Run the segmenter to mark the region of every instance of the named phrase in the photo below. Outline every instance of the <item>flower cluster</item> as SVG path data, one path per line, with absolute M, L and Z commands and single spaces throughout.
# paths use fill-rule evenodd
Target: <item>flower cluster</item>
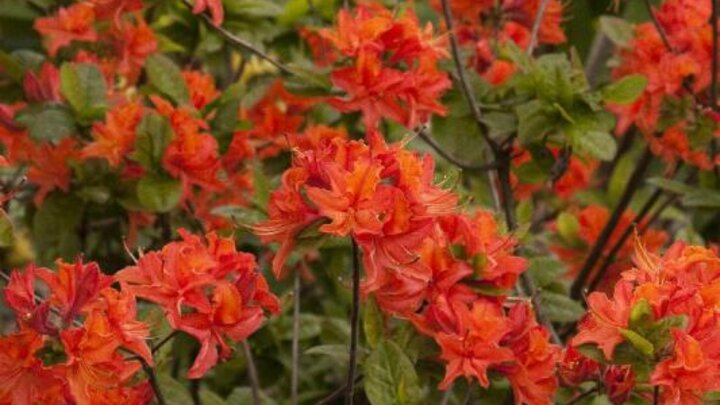
M 454 20 L 457 24 L 456 31 L 461 45 L 474 49 L 472 64 L 480 75 L 493 84 L 502 84 L 516 71 L 516 66 L 511 62 L 500 59 L 496 53 L 499 45 L 512 43 L 524 50 L 530 46 L 533 25 L 541 6 L 542 0 L 507 0 L 495 1 L 449 0 Z M 542 20 L 537 33 L 536 44 L 546 44 L 553 45 L 565 42 L 566 38 L 561 26 L 564 4 L 559 0 L 549 0 L 542 12 Z M 441 2 L 434 0 L 435 9 L 442 11 Z
M 60 8 L 54 15 L 37 19 L 33 27 L 47 39 L 46 46 L 49 55 L 53 57 L 63 50 L 71 47 L 76 61 L 97 63 L 108 78 L 119 75 L 129 82 L 135 82 L 138 78 L 145 59 L 157 51 L 157 41 L 154 34 L 145 22 L 136 12 L 142 9 L 143 5 L 140 0 L 130 1 L 117 1 L 91 0 L 73 4 L 65 8 Z
M 572 225 L 562 224 L 558 220 L 552 225 L 557 229 L 563 226 L 570 229 L 560 231 L 560 239 L 550 249 L 568 266 L 568 276 L 574 276 L 579 272 L 590 250 L 594 246 L 610 216 L 609 209 L 599 205 L 590 205 L 563 219 L 572 222 Z M 622 244 L 614 255 L 607 277 L 611 283 L 621 270 L 628 266 L 633 252 L 633 241 L 628 238 Z M 626 229 L 633 226 L 634 214 L 631 210 L 627 210 L 621 216 L 618 224 L 612 232 L 602 254 L 603 259 L 607 258 L 613 248 L 619 241 Z M 645 223 L 634 224 L 643 229 L 641 238 L 644 244 L 651 250 L 658 250 L 667 242 L 668 236 L 664 231 L 648 228 Z
M 30 265 L 22 272 L 14 271 L 4 292 L 6 302 L 16 315 L 18 331 L 0 340 L 0 403 L 32 403 L 63 404 L 68 403 L 137 404 L 150 403 L 153 394 L 148 382 L 137 377 L 143 364 L 153 365 L 153 354 L 148 344 L 150 325 L 138 319 L 137 298 L 153 302 L 163 309 L 172 328 L 189 334 L 200 342 L 201 349 L 187 377 L 199 378 L 215 365 L 220 357 L 227 358 L 231 352 L 227 340 L 237 341 L 247 338 L 263 323 L 265 309 L 277 313 L 279 302 L 269 291 L 266 281 L 257 271 L 254 256 L 236 251 L 234 241 L 208 233 L 207 242 L 180 229 L 183 240 L 169 243 L 161 251 L 144 254 L 135 266 L 129 267 L 112 276 L 103 274 L 96 263 L 57 261 L 57 271 Z M 50 294 L 42 300 L 34 285 L 41 281 Z M 117 281 L 121 288 L 111 287 Z
M 618 115 L 617 133 L 623 134 L 634 124 L 642 133 L 650 145 L 653 152 L 668 161 L 682 160 L 706 170 L 717 164 L 707 152 L 707 147 L 717 135 L 717 117 L 709 110 L 716 106 L 705 107 L 700 104 L 711 85 L 712 47 L 713 27 L 709 24 L 712 4 L 687 0 L 667 0 L 657 9 L 653 10 L 661 31 L 650 21 L 635 26 L 633 38 L 619 50 L 620 63 L 613 71 L 613 78 L 618 79 L 638 73 L 647 79 L 647 85 L 642 95 L 634 102 L 628 105 L 612 105 L 611 109 Z
M 386 313 L 409 320 L 421 331 L 434 338 L 442 349 L 442 358 L 447 364 L 447 374 L 440 388 L 447 388 L 454 379 L 464 376 L 476 380 L 486 388 L 489 384 L 487 370 L 499 371 L 512 382 L 517 403 L 549 403 L 557 384 L 554 374 L 554 361 L 559 353 L 557 347 L 549 343 L 547 331 L 536 323 L 530 306 L 520 303 L 506 307 L 503 292 L 513 287 L 526 265 L 525 260 L 513 254 L 516 242 L 510 237 L 501 235 L 491 213 L 480 211 L 471 216 L 458 212 L 456 195 L 433 184 L 434 164 L 432 158 L 402 149 L 402 144 L 386 144 L 378 132 L 370 132 L 367 143 L 338 137 L 322 139 L 310 149 L 297 149 L 292 167 L 284 173 L 281 187 L 270 195 L 269 220 L 255 226 L 254 230 L 264 242 L 280 242 L 281 246 L 272 262 L 276 276 L 282 276 L 285 262 L 295 243 L 305 230 L 312 228 L 331 236 L 351 236 L 362 252 L 365 275 L 361 287 L 365 295 L 373 295 L 380 308 Z M 490 296 L 482 293 L 484 288 L 497 290 L 498 295 Z
M 720 279 L 720 260 L 714 251 L 698 246 L 688 246 L 682 242 L 675 242 L 662 257 L 649 252 L 639 243 L 636 247 L 635 267 L 622 273 L 622 279 L 616 284 L 612 297 L 598 291 L 588 296 L 589 313 L 580 323 L 578 333 L 570 343 L 578 348 L 597 347 L 597 360 L 624 367 L 627 395 L 649 396 L 646 383 L 660 387 L 660 402 L 676 404 L 701 404 L 705 393 L 720 390 L 720 349 L 717 344 L 720 325 L 717 314 Z M 588 366 L 581 379 L 590 379 L 597 374 Z
M 319 37 L 310 43 L 315 46 L 316 52 L 330 53 L 325 47 L 329 48 L 336 54 L 329 58 L 341 65 L 331 72 L 331 82 L 345 93 L 343 97 L 330 98 L 331 105 L 342 112 L 360 111 L 367 130 L 375 129 L 382 118 L 388 118 L 409 128 L 415 128 L 418 124 L 426 122 L 431 114 L 443 114 L 447 111 L 438 101 L 444 92 L 452 86 L 447 74 L 437 68 L 438 60 L 447 56 L 442 42 L 433 36 L 433 27 L 429 24 L 422 28 L 412 9 L 406 9 L 398 17 L 377 3 L 360 4 L 354 11 L 342 10 L 338 14 L 336 27 L 319 31 Z

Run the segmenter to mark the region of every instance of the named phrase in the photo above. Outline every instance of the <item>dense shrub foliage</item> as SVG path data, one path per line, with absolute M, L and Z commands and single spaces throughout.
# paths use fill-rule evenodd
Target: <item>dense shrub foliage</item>
M 720 134 L 718 15 L 720 6 L 715 0 L 614 1 L 510 0 L 351 1 L 325 0 L 0 0 L 0 346 L 0 404 L 437 404 L 699 404 L 720 401 L 720 260 L 718 256 L 720 188 L 716 135 Z

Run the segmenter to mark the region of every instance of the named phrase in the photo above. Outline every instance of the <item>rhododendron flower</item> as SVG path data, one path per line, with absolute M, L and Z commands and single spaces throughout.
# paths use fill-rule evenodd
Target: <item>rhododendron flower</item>
M 209 10 L 210 15 L 212 18 L 212 23 L 217 26 L 219 26 L 222 24 L 224 17 L 224 9 L 221 0 L 194 0 L 194 5 L 192 10 L 194 14 L 199 14 Z
M 60 82 L 58 69 L 50 63 L 44 62 L 40 69 L 39 75 L 30 70 L 27 71 L 24 80 L 23 85 L 28 101 L 33 102 L 58 102 L 62 100 L 60 93 Z
M 105 159 L 112 167 L 117 167 L 134 148 L 137 127 L 141 120 L 143 112 L 140 104 L 133 102 L 128 102 L 114 108 L 106 114 L 105 123 L 97 123 L 93 125 L 92 135 L 93 141 L 84 147 L 80 154 L 84 158 L 96 157 Z
M 40 206 L 48 193 L 57 188 L 65 192 L 69 191 L 72 172 L 69 161 L 76 158 L 78 154 L 77 145 L 77 141 L 73 138 L 67 137 L 62 139 L 58 145 L 53 145 L 49 143 L 43 143 L 39 147 L 31 149 L 31 153 L 33 161 L 27 172 L 28 180 L 39 187 L 38 191 L 35 195 L 33 200 L 36 205 Z
M 206 236 L 206 241 L 181 229 L 180 233 L 182 240 L 167 244 L 162 250 L 149 252 L 142 256 L 137 264 L 118 272 L 117 277 L 125 289 L 141 298 L 151 301 L 162 307 L 172 327 L 187 332 L 200 342 L 201 350 L 188 374 L 188 378 L 200 378 L 222 358 L 227 358 L 231 351 L 225 339 L 236 341 L 243 340 L 259 328 L 264 319 L 264 310 L 275 313 L 279 312 L 279 302 L 271 292 L 265 280 L 257 271 L 254 257 L 250 254 L 236 251 L 234 241 L 211 233 Z
M 437 101 L 451 84 L 445 73 L 437 69 L 437 61 L 447 56 L 439 41 L 434 38 L 432 26 L 428 24 L 423 28 L 410 8 L 397 17 L 378 4 L 362 4 L 355 9 L 353 16 L 349 10 L 340 10 L 335 29 L 323 29 L 319 31 L 320 36 L 333 46 L 339 54 L 352 60 L 352 65 L 334 70 L 331 75 L 332 83 L 346 92 L 348 96 L 332 98 L 329 102 L 341 112 L 362 111 L 363 121 L 368 130 L 375 130 L 381 118 L 385 117 L 414 129 L 419 123 L 426 122 L 432 113 L 444 115 L 447 110 Z
M 634 348 L 643 346 L 651 372 L 641 374 L 634 368 L 606 369 L 604 378 L 614 403 L 620 403 L 639 387 L 635 383 L 647 382 L 660 388 L 660 400 L 664 403 L 698 404 L 702 402 L 703 394 L 720 389 L 720 370 L 719 319 L 714 313 L 717 308 L 715 299 L 703 292 L 714 289 L 720 278 L 720 260 L 715 253 L 705 248 L 689 246 L 677 241 L 662 257 L 646 250 L 639 241 L 636 247 L 635 266 L 622 274 L 623 279 L 616 284 L 615 293 L 612 298 L 597 292 L 588 295 L 589 313 L 580 324 L 578 334 L 570 341 L 573 346 L 592 344 L 600 348 L 609 361 L 615 360 L 614 347 L 628 342 Z
M 214 79 L 210 75 L 194 70 L 184 70 L 182 74 L 190 94 L 192 104 L 196 109 L 201 110 L 220 95 L 219 92 L 215 86 Z
M 717 124 L 710 122 L 710 128 L 705 124 L 689 125 L 687 120 L 700 122 L 704 119 L 703 106 L 697 105 L 694 111 L 683 112 L 666 101 L 688 98 L 699 100 L 696 96 L 708 90 L 711 84 L 713 27 L 708 23 L 711 13 L 711 4 L 686 0 L 666 0 L 653 12 L 659 27 L 648 21 L 635 26 L 633 39 L 619 49 L 620 62 L 613 71 L 613 77 L 617 79 L 638 74 L 644 76 L 648 82 L 642 95 L 629 105 L 610 105 L 610 109 L 618 115 L 617 133 L 624 134 L 634 123 L 650 145 L 653 152 L 669 161 L 681 160 L 707 170 L 717 163 L 711 161 L 706 145 L 697 141 L 706 139 L 705 132 L 717 134 Z M 661 116 L 669 118 L 659 126 Z M 713 134 L 706 142 L 712 142 Z
M 163 166 L 172 176 L 180 178 L 186 184 L 186 195 L 188 186 L 195 185 L 209 189 L 218 189 L 221 185 L 217 178 L 217 173 L 220 167 L 220 162 L 218 154 L 218 144 L 215 138 L 208 133 L 209 126 L 207 122 L 194 116 L 192 112 L 186 107 L 174 107 L 168 102 L 158 96 L 151 96 L 151 100 L 155 105 L 159 113 L 168 118 L 175 135 L 163 155 Z
M 32 404 L 42 391 L 47 390 L 57 383 L 53 375 L 43 368 L 41 360 L 36 357 L 36 352 L 40 350 L 44 343 L 43 336 L 32 330 L 23 330 L 12 335 L 0 338 L 0 403 L 15 404 Z
M 109 33 L 117 60 L 115 64 L 116 71 L 112 73 L 118 73 L 126 77 L 129 83 L 135 83 L 147 58 L 158 50 L 158 42 L 156 37 L 151 29 L 142 18 L 135 17 L 136 23 L 134 24 L 124 20 L 114 25 Z
M 73 4 L 66 8 L 60 8 L 56 16 L 42 17 L 34 21 L 34 28 L 41 34 L 49 39 L 46 45 L 50 56 L 55 56 L 59 49 L 71 44 L 74 41 L 95 42 L 98 37 L 93 25 L 95 18 L 95 13 L 94 8 L 90 3 L 79 3 Z

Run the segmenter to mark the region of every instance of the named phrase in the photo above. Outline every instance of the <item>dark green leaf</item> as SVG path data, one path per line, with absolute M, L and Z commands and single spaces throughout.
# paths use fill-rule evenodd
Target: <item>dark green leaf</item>
M 397 344 L 386 340 L 381 342 L 365 361 L 364 368 L 365 378 L 364 382 L 365 392 L 370 403 L 374 405 L 404 405 L 419 404 L 422 399 L 417 375 L 413 364 L 407 356 Z
M 383 337 L 384 333 L 383 331 L 384 327 L 384 317 L 373 297 L 368 298 L 363 307 L 363 327 L 366 340 L 368 344 L 371 348 L 375 348 Z
M 16 120 L 20 123 L 26 126 L 31 137 L 38 141 L 47 141 L 58 142 L 63 138 L 72 134 L 76 131 L 75 123 L 69 111 L 61 105 L 51 104 L 33 105 L 23 110 L 16 116 Z
M 161 167 L 162 158 L 167 147 L 173 136 L 172 128 L 165 118 L 156 113 L 150 113 L 143 118 L 136 131 L 135 151 L 132 158 L 143 166 L 147 170 L 151 172 L 158 172 Z
M 320 355 L 327 356 L 331 358 L 340 364 L 347 364 L 349 357 L 349 350 L 347 345 L 339 344 L 327 344 L 313 347 L 309 349 L 304 352 L 305 355 Z
M 168 404 L 179 405 L 194 405 L 194 402 L 187 388 L 181 383 L 170 376 L 165 374 L 160 374 L 158 377 L 158 383 L 166 401 Z
M 240 98 L 231 98 L 226 101 L 223 101 L 218 107 L 211 123 L 212 133 L 217 139 L 220 153 L 223 154 L 227 151 L 232 140 L 233 134 L 236 130 L 239 119 L 238 114 L 240 108 L 241 102 Z
M 617 145 L 614 137 L 609 133 L 597 131 L 589 131 L 577 137 L 575 145 L 580 150 L 602 160 L 608 161 L 613 159 L 617 152 Z
M 60 87 L 63 95 L 73 108 L 81 122 L 85 123 L 89 123 L 98 118 L 102 117 L 104 111 L 107 105 L 106 98 L 106 94 L 107 90 L 104 77 L 96 65 L 92 64 L 84 64 L 66 63 L 61 66 L 60 73 Z
M 24 74 L 24 69 L 21 63 L 20 63 L 12 56 L 4 51 L 0 50 L 0 73 L 4 74 L 16 81 L 16 82 L 21 83 L 23 82 Z
M 585 310 L 582 305 L 563 294 L 554 293 L 549 291 L 542 291 L 540 295 L 543 312 L 551 321 L 565 323 L 574 322 L 580 319 L 585 314 Z
M 8 215 L 4 211 L 0 210 L 0 247 L 4 247 L 3 248 L 11 246 L 14 242 L 14 228 L 12 223 Z
M 180 70 L 172 60 L 160 54 L 155 54 L 148 58 L 145 65 L 145 69 L 148 77 L 149 83 L 162 93 L 179 105 L 184 105 L 189 103 L 189 92 Z
M 182 184 L 177 180 L 169 177 L 159 176 L 145 176 L 137 183 L 137 196 L 141 205 L 150 211 L 155 212 L 166 212 L 171 210 L 179 203 L 182 193 Z
M 516 111 L 518 123 L 518 136 L 520 141 L 525 145 L 531 144 L 538 141 L 555 127 L 555 120 L 548 112 L 547 105 L 539 100 L 534 100 L 516 107 Z
M 676 194 L 682 195 L 691 193 L 697 190 L 696 188 L 678 181 L 673 180 L 661 177 L 654 177 L 646 180 L 648 184 L 669 192 Z

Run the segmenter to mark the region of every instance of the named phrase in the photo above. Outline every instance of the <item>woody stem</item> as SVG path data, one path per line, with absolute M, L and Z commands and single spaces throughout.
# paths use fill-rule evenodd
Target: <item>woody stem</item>
M 359 331 L 360 290 L 360 275 L 359 250 L 356 242 L 352 238 L 352 262 L 353 266 L 352 273 L 352 290 L 351 326 L 351 336 L 349 352 L 349 361 L 347 379 L 345 394 L 345 405 L 353 405 L 355 383 L 355 378 L 357 363 L 357 351 Z
M 599 259 L 601 258 L 604 249 L 607 244 L 621 217 L 641 183 L 646 170 L 652 160 L 652 153 L 648 145 L 645 150 L 629 180 L 614 210 L 590 252 L 583 266 L 571 287 L 571 298 L 578 300 L 582 297 L 585 285 Z
M 243 340 L 242 345 L 243 351 L 246 359 L 248 371 L 248 377 L 250 381 L 251 385 L 251 389 L 253 401 L 253 405 L 260 405 L 260 384 L 257 370 L 251 350 L 247 340 Z
M 139 356 L 139 360 L 142 366 L 145 373 L 147 374 L 149 382 L 151 386 L 158 405 L 166 405 L 166 402 L 158 382 L 157 376 L 153 368 L 148 364 L 146 360 Z
M 292 359 L 291 382 L 291 404 L 296 405 L 298 402 L 298 388 L 299 366 L 299 341 L 300 319 L 301 274 L 300 269 L 296 269 L 294 276 L 293 299 L 293 324 L 292 347 Z

